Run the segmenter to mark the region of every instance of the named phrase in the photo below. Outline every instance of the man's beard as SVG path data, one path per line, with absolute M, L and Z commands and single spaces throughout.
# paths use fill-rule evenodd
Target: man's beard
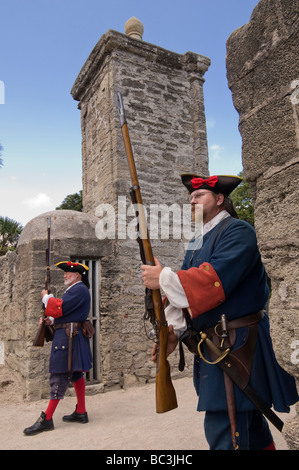
M 192 222 L 193 222 L 197 224 L 202 224 L 203 218 L 203 209 L 201 204 L 192 204 L 191 210 Z
M 64 280 L 64 285 L 67 287 L 71 286 L 73 283 L 77 282 L 77 279 L 73 277 L 69 278 Z

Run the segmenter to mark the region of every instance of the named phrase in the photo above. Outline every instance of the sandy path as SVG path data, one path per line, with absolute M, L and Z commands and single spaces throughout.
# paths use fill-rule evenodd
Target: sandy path
M 68 450 L 72 449 L 95 450 L 208 450 L 203 430 L 203 424 L 204 414 L 196 412 L 196 398 L 191 378 L 178 379 L 174 381 L 179 407 L 174 410 L 161 414 L 155 413 L 155 384 L 117 390 L 86 397 L 86 401 L 89 418 L 89 424 L 67 423 L 62 421 L 62 415 L 71 413 L 74 409 L 76 401 L 75 397 L 67 397 L 59 403 L 54 415 L 55 430 L 34 436 L 23 436 L 23 429 L 33 424 L 47 405 L 48 399 L 30 403 L 20 399 L 20 391 L 16 383 L 7 383 L 1 372 L 4 366 L 0 366 L 0 400 L 1 405 L 0 434 L 0 450 Z M 278 450 L 287 450 L 286 444 L 281 434 L 271 426 Z M 286 420 L 291 416 L 283 414 L 281 419 Z

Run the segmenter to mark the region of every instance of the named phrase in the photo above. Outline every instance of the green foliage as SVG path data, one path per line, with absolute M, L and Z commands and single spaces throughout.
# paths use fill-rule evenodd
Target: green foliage
M 251 196 L 249 183 L 243 180 L 236 189 L 232 192 L 231 196 L 230 196 L 233 202 L 234 207 L 240 219 L 245 220 L 254 227 L 254 211 Z M 243 177 L 243 172 L 240 172 L 238 176 Z
M 66 196 L 60 206 L 56 207 L 56 210 L 63 210 L 61 209 L 68 210 L 73 210 L 77 211 L 82 212 L 83 205 L 82 204 L 82 190 L 81 190 L 77 193 L 76 193 Z
M 8 251 L 14 251 L 16 248 L 18 240 L 23 228 L 21 224 L 7 217 L 0 216 L 0 256 L 4 256 Z

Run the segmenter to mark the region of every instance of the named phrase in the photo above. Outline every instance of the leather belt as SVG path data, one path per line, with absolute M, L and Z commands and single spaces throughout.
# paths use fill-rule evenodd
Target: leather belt
M 95 333 L 95 329 L 93 326 L 91 321 L 87 319 L 83 322 L 73 322 L 58 324 L 54 325 L 55 330 L 57 329 L 61 329 L 65 328 L 66 330 L 66 334 L 69 336 L 72 325 L 73 332 L 73 336 L 75 336 L 78 332 L 78 328 L 81 328 L 84 336 L 90 339 L 94 334 Z
M 56 331 L 56 329 L 59 329 L 66 328 L 72 323 L 74 327 L 83 327 L 83 323 L 81 322 L 68 322 L 70 323 L 57 324 L 53 325 Z
M 255 325 L 264 318 L 264 311 L 260 310 L 260 311 L 229 321 L 226 323 L 230 344 L 233 345 L 235 341 L 236 335 L 236 328 L 244 327 L 246 326 L 251 327 Z M 185 365 L 184 353 L 182 343 L 186 345 L 190 352 L 198 356 L 198 344 L 200 340 L 200 333 L 192 329 L 188 328 L 183 334 L 180 338 L 179 347 L 180 345 L 180 357 L 179 370 L 183 372 Z M 218 336 L 217 332 L 217 328 L 222 326 L 219 321 L 217 324 L 213 326 L 204 331 L 204 332 L 209 338 L 212 337 Z
M 255 324 L 262 320 L 264 316 L 264 312 L 265 311 L 261 310 L 252 314 L 237 318 L 230 321 L 227 321 L 227 327 L 228 331 L 237 328 L 254 325 Z M 204 332 L 209 336 L 215 333 L 215 328 L 216 328 L 218 324 L 217 325 L 206 330 Z
M 235 328 L 239 328 L 245 326 L 250 326 L 262 320 L 264 316 L 264 312 L 265 311 L 261 310 L 253 314 L 247 315 L 243 317 L 229 321 L 228 322 L 228 329 Z

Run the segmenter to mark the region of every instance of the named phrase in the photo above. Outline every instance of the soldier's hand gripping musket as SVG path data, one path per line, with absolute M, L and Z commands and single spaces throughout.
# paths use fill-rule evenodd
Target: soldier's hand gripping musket
M 146 307 L 145 318 L 150 320 L 152 324 L 157 344 L 157 363 L 156 378 L 156 412 L 161 413 L 169 411 L 177 407 L 177 403 L 176 394 L 171 380 L 170 371 L 170 366 L 166 358 L 167 357 L 168 327 L 163 306 L 160 290 L 156 289 L 152 290 L 146 289 L 145 301 Z M 132 186 L 130 193 L 133 204 L 136 209 L 136 214 L 138 219 L 139 233 L 137 240 L 139 244 L 141 257 L 143 263 L 149 265 L 154 266 L 155 262 L 149 237 L 137 173 L 128 130 L 122 96 L 119 92 L 117 98 L 119 115 L 126 152 L 131 176 Z
M 54 328 L 50 325 L 46 324 L 46 317 L 44 313 L 45 308 L 42 303 L 43 319 L 38 329 L 37 333 L 33 342 L 33 346 L 43 347 L 45 339 L 48 342 L 52 340 L 54 333 Z M 51 257 L 51 216 L 48 220 L 47 233 L 47 237 L 46 260 L 46 270 L 45 285 L 45 289 L 50 295 L 51 289 L 51 275 L 50 271 Z

